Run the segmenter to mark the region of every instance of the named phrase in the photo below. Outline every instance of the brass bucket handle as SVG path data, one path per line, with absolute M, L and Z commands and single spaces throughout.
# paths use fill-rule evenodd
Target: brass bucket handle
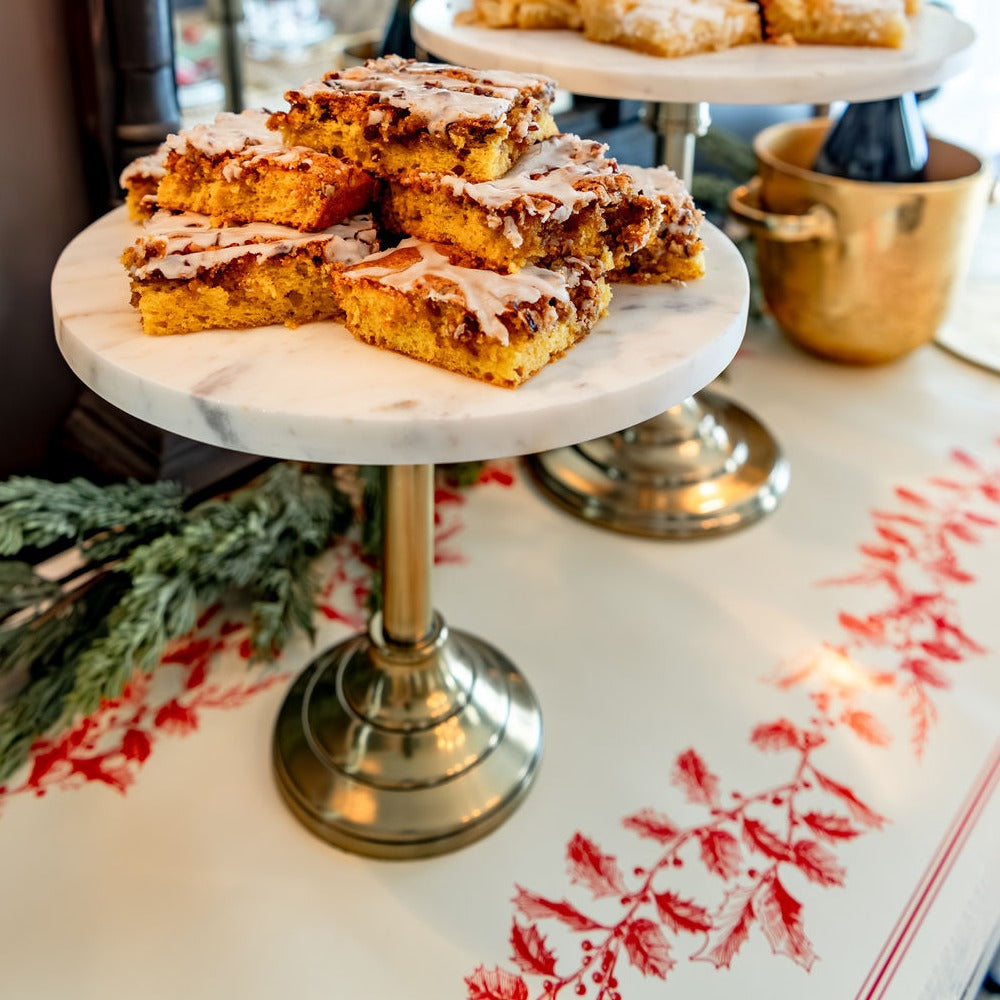
M 747 183 L 736 188 L 729 193 L 728 203 L 730 212 L 754 230 L 761 231 L 769 238 L 785 242 L 799 242 L 816 239 L 836 239 L 836 219 L 830 209 L 820 204 L 815 204 L 806 212 L 800 215 L 771 213 L 758 207 L 761 178 L 757 175 Z

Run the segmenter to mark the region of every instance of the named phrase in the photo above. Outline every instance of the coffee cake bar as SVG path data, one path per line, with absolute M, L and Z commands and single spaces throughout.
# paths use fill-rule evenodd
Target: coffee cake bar
M 370 207 L 375 180 L 358 166 L 305 147 L 285 147 L 278 133 L 267 128 L 268 111 L 250 110 L 237 114 L 221 112 L 212 123 L 200 125 L 167 138 L 164 171 L 155 195 L 160 208 L 209 215 L 218 225 L 258 221 L 293 226 L 303 231 L 321 231 Z
M 817 44 L 901 48 L 908 38 L 907 13 L 916 11 L 916 5 L 904 0 L 759 0 L 767 38 L 772 41 Z
M 557 132 L 550 110 L 556 84 L 544 77 L 498 71 L 482 71 L 388 56 L 359 66 L 326 74 L 322 80 L 285 93 L 290 109 L 271 115 L 269 126 L 281 132 L 287 143 L 305 145 L 352 161 L 384 177 L 408 170 L 421 170 L 434 173 L 454 173 L 475 181 L 492 180 L 502 176 L 528 146 Z
M 158 211 L 147 221 L 139 238 L 123 252 L 122 262 L 129 273 L 133 306 L 138 309 L 144 332 L 154 335 L 178 334 L 217 328 L 238 329 L 277 324 L 292 326 L 319 319 L 338 318 L 342 315 L 330 284 L 331 273 L 356 263 L 379 248 L 372 218 L 364 214 L 319 233 L 305 234 L 293 228 L 266 223 L 216 228 L 208 217 L 199 214 Z
M 606 153 L 606 145 L 566 133 L 532 145 L 503 177 L 495 181 L 473 182 L 459 176 L 406 172 L 388 181 L 379 206 L 380 219 L 390 231 L 459 246 L 483 267 L 512 273 L 528 264 L 567 256 L 607 258 L 612 254 L 633 252 L 656 231 L 660 214 L 658 203 L 648 199 L 636 203 L 633 182 Z
M 494 385 L 517 387 L 584 337 L 607 308 L 611 290 L 601 274 L 580 260 L 570 259 L 546 268 L 529 265 L 513 275 L 473 267 L 452 247 L 407 238 L 395 248 L 377 254 L 332 275 L 333 287 L 346 314 L 346 327 L 358 339 Z
M 694 280 L 705 275 L 704 246 L 698 233 L 705 214 L 698 209 L 681 179 L 668 167 L 643 168 L 623 164 L 621 169 L 632 178 L 639 192 L 644 196 L 656 200 L 662 209 L 661 221 L 655 232 L 644 246 L 626 258 L 610 276 L 611 281 L 644 284 L 676 280 Z
M 725 49 L 762 40 L 757 4 L 741 0 L 580 0 L 584 36 L 594 41 L 614 44 L 661 57 L 676 57 Z

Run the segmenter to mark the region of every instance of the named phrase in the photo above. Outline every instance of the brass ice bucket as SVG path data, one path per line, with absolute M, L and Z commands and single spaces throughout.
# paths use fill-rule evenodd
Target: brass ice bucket
M 816 118 L 804 122 L 782 123 L 762 130 L 754 140 L 759 175 L 730 194 L 730 211 L 753 230 L 763 293 L 776 322 L 791 339 L 818 355 L 844 362 L 878 363 L 896 359 L 933 338 L 949 309 L 954 292 L 967 271 L 975 237 L 987 198 L 990 180 L 988 164 L 968 150 L 931 138 L 925 182 L 900 184 L 861 182 L 823 175 L 809 169 L 831 122 Z

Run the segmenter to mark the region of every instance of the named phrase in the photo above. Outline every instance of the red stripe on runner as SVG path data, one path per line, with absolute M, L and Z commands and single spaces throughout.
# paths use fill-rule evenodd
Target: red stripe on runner
M 1000 780 L 1000 743 L 997 743 L 987 764 L 974 784 L 968 796 L 909 901 L 856 996 L 856 1000 L 878 1000 L 883 997 L 923 921 L 980 815 Z

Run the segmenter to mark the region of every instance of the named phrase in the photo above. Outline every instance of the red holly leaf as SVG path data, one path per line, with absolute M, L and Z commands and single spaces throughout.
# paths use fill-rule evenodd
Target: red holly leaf
M 554 975 L 556 959 L 554 952 L 548 948 L 543 937 L 533 924 L 522 928 L 515 919 L 512 924 L 510 941 L 513 951 L 512 960 L 525 972 L 540 975 Z
M 653 976 L 664 979 L 675 964 L 670 955 L 669 945 L 657 924 L 647 918 L 639 918 L 626 926 L 623 945 L 633 966 L 646 976 Z
M 623 824 L 626 828 L 635 831 L 641 836 L 664 844 L 676 837 L 678 830 L 669 818 L 651 809 L 644 809 L 637 813 L 624 819 Z
M 215 602 L 204 609 L 196 620 L 196 629 L 203 629 L 218 613 L 222 608 L 221 602 Z
M 69 761 L 73 774 L 82 776 L 87 782 L 100 782 L 106 784 L 120 792 L 124 793 L 134 779 L 132 774 L 127 766 L 110 766 L 105 763 L 112 754 L 106 754 L 88 758 L 71 758 Z
M 997 527 L 999 522 L 993 518 L 971 511 L 966 511 L 964 515 L 968 521 L 977 525 L 985 527 Z
M 933 571 L 949 580 L 961 584 L 967 584 L 975 581 L 975 576 L 961 569 L 956 565 L 954 557 L 950 554 L 934 562 L 929 566 Z
M 434 501 L 435 505 L 442 504 L 455 504 L 460 505 L 464 502 L 464 498 L 461 492 L 456 490 L 445 487 L 439 485 L 435 487 L 434 496 Z
M 980 490 L 984 497 L 994 503 L 1000 503 L 1000 486 L 994 483 L 987 482 L 980 484 Z
M 868 826 L 879 828 L 883 826 L 886 820 L 858 799 L 849 789 L 813 768 L 813 774 L 820 786 L 825 790 L 837 796 L 848 808 L 852 816 L 858 821 Z
M 847 613 L 841 612 L 838 616 L 839 623 L 850 631 L 864 638 L 878 642 L 884 638 L 885 630 L 884 622 L 875 616 L 869 616 L 864 619 L 860 619 Z
M 801 840 L 794 845 L 794 859 L 797 866 L 809 879 L 819 884 L 827 886 L 834 885 L 843 885 L 845 870 L 837 864 L 835 856 L 827 849 L 823 847 L 815 841 L 807 840 Z
M 945 690 L 951 686 L 950 680 L 943 674 L 937 670 L 926 660 L 919 658 L 904 660 L 901 666 L 912 673 L 914 678 L 933 687 Z
M 956 463 L 960 464 L 969 469 L 978 471 L 980 468 L 979 464 L 973 457 L 963 450 L 957 448 L 952 450 L 951 457 Z
M 600 928 L 600 924 L 583 914 L 566 901 L 558 902 L 549 901 L 518 886 L 518 893 L 513 902 L 516 908 L 525 916 L 531 919 L 555 918 L 572 930 L 577 932 Z
M 809 812 L 802 816 L 802 819 L 814 833 L 828 840 L 834 841 L 851 839 L 860 835 L 860 831 L 851 825 L 850 821 L 845 817 L 829 814 L 822 814 L 814 812 Z
M 499 968 L 488 970 L 479 965 L 472 974 L 464 979 L 468 989 L 467 1000 L 528 1000 L 528 986 L 522 978 Z
M 208 665 L 207 660 L 202 660 L 193 666 L 185 683 L 186 690 L 193 690 L 201 686 L 206 680 Z
M 944 529 L 960 540 L 971 543 L 978 543 L 979 537 L 968 525 L 961 522 L 949 522 L 944 525 Z
M 804 735 L 795 725 L 785 718 L 781 718 L 775 722 L 756 726 L 751 734 L 750 741 L 761 750 L 801 749 L 804 745 Z
M 872 715 L 868 712 L 859 710 L 850 710 L 844 712 L 840 720 L 847 724 L 860 738 L 869 743 L 878 746 L 887 746 L 891 741 L 890 735 L 883 725 Z
M 781 840 L 778 836 L 764 826 L 761 822 L 748 817 L 744 818 L 743 827 L 744 838 L 750 847 L 771 858 L 780 861 L 795 861 L 790 845 Z
M 195 730 L 198 724 L 197 714 L 191 709 L 183 705 L 176 699 L 172 699 L 160 707 L 154 717 L 154 723 L 157 728 L 180 735 L 185 735 Z
M 587 916 L 565 900 L 558 902 L 548 900 L 520 888 L 513 902 L 516 908 L 525 916 L 534 919 L 556 918 L 569 929 L 578 932 L 601 928 L 603 925 Z
M 876 519 L 902 524 L 915 527 L 923 527 L 926 522 L 922 519 L 917 518 L 912 515 L 903 513 L 880 511 L 877 510 L 873 512 Z
M 905 487 L 897 487 L 895 490 L 896 495 L 901 499 L 911 504 L 922 508 L 926 508 L 930 506 L 929 502 L 922 496 L 911 490 Z
M 706 909 L 690 900 L 685 900 L 674 893 L 669 891 L 661 894 L 654 894 L 654 899 L 660 918 L 676 932 L 684 931 L 693 933 L 707 931 L 712 928 L 712 920 Z
M 877 533 L 886 541 L 892 544 L 901 546 L 907 549 L 911 548 L 909 541 L 906 537 L 891 529 L 883 525 L 876 526 Z
M 724 903 L 714 918 L 715 932 L 709 936 L 702 948 L 692 956 L 692 960 L 707 961 L 719 968 L 729 968 L 733 959 L 747 939 L 750 927 L 755 919 L 753 901 L 756 885 L 748 888 L 737 888 L 727 893 Z
M 191 665 L 211 655 L 213 642 L 208 637 L 196 640 L 190 640 L 175 647 L 166 652 L 161 662 L 182 665 Z
M 130 728 L 125 733 L 122 740 L 121 750 L 126 759 L 135 760 L 142 763 L 151 755 L 151 741 L 148 735 L 140 729 Z
M 710 872 L 726 880 L 733 878 L 740 871 L 741 855 L 737 839 L 728 832 L 721 830 L 708 830 L 698 833 L 701 858 Z
M 569 872 L 571 881 L 587 885 L 596 897 L 625 894 L 626 890 L 621 873 L 613 856 L 602 853 L 592 841 L 578 833 L 573 838 L 568 845 L 567 856 Z
M 921 648 L 930 655 L 940 659 L 953 662 L 960 661 L 962 657 L 961 653 L 941 640 L 929 640 L 920 643 Z
M 774 954 L 784 954 L 806 970 L 810 970 L 816 956 L 803 930 L 801 916 L 801 904 L 790 895 L 775 875 L 762 888 L 755 900 L 755 910 L 760 922 L 761 928 Z
M 675 785 L 684 791 L 689 801 L 710 806 L 716 805 L 718 801 L 718 779 L 709 769 L 695 750 L 689 749 L 678 756 L 672 776 L 672 780 Z
M 879 547 L 868 544 L 859 546 L 861 553 L 875 559 L 895 564 L 899 562 L 899 556 L 893 549 L 886 547 Z
M 509 469 L 490 465 L 485 465 L 480 473 L 478 481 L 481 485 L 493 482 L 503 486 L 512 486 L 515 480 L 512 473 Z

